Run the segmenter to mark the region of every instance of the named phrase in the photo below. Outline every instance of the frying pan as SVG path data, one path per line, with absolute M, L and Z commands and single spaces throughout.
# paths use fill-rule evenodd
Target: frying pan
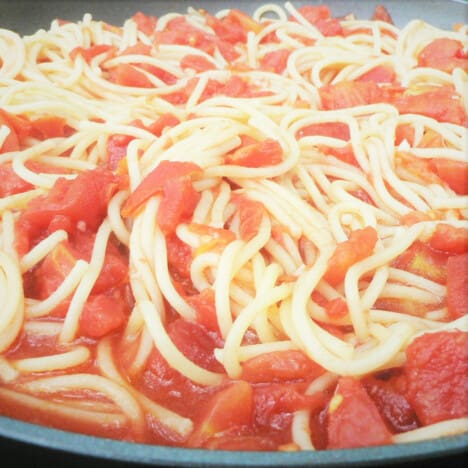
M 461 457 L 468 447 L 468 434 L 415 443 L 370 448 L 308 452 L 233 452 L 175 448 L 137 444 L 87 436 L 39 426 L 0 416 L 0 459 L 3 463 L 2 454 L 8 454 L 7 449 L 15 439 L 18 448 L 13 456 L 20 456 L 24 448 L 21 442 L 45 449 L 41 454 L 59 451 L 67 457 L 67 467 L 73 459 L 76 467 L 81 465 L 74 456 L 93 457 L 103 466 L 110 461 L 121 462 L 126 466 L 130 463 L 149 464 L 159 466 L 210 466 L 214 467 L 241 466 L 295 467 L 302 466 L 333 467 L 399 464 L 407 462 L 431 464 L 430 460 L 444 460 L 442 464 L 447 468 L 461 461 Z M 54 18 L 75 21 L 81 19 L 85 13 L 91 13 L 94 19 L 119 24 L 139 10 L 157 16 L 170 11 L 185 12 L 188 6 L 201 7 L 211 12 L 234 6 L 249 13 L 267 0 L 239 0 L 231 1 L 209 0 L 75 0 L 71 1 L 59 0 L 0 0 L 0 27 L 17 31 L 22 34 L 31 34 L 41 28 L 47 29 Z M 411 19 L 420 18 L 442 28 L 452 28 L 454 23 L 467 21 L 468 7 L 466 0 L 415 0 L 411 1 L 391 0 L 381 0 L 387 7 L 397 25 L 402 26 Z M 369 18 L 378 1 L 366 0 L 327 0 L 327 4 L 337 16 L 352 12 L 361 18 Z M 88 458 L 79 457 L 84 466 L 89 466 Z M 293 1 L 295 6 L 316 2 Z M 36 467 L 40 464 L 41 460 L 35 460 Z

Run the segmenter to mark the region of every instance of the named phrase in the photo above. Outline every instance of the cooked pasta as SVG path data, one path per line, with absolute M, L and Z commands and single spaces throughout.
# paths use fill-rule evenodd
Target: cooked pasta
M 458 25 L 450 32 L 416 19 L 399 29 L 382 6 L 371 20 L 333 16 L 326 6 L 297 7 L 288 3 L 263 5 L 250 16 L 232 8 L 213 14 L 190 7 L 186 14 L 169 13 L 158 18 L 138 12 L 120 27 L 93 19 L 88 13 L 78 22 L 54 20 L 49 28 L 25 37 L 0 28 L 0 414 L 90 434 L 152 444 L 234 450 L 313 450 L 400 443 L 466 432 L 467 234 L 466 87 L 467 81 L 466 26 Z

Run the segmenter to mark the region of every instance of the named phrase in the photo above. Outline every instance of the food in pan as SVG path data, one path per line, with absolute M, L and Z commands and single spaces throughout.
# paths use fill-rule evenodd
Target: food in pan
M 171 13 L 158 17 L 138 12 L 120 27 L 85 16 L 78 23 L 55 19 L 50 28 L 25 37 L 0 29 L 0 414 L 81 433 L 151 444 L 233 450 L 319 450 L 400 443 L 461 433 L 467 429 L 467 216 L 466 107 L 467 58 L 464 49 L 467 26 L 457 25 L 449 32 L 415 19 L 399 29 L 382 6 L 370 20 L 348 16 L 336 18 L 325 5 L 296 7 L 289 3 L 262 6 L 251 16 L 232 8 L 215 14 L 190 8 L 186 14 Z

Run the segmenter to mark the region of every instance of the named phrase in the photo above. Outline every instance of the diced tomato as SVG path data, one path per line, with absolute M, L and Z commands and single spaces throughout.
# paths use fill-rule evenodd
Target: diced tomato
M 246 435 L 242 435 L 232 434 L 228 431 L 222 435 L 218 435 L 209 440 L 204 446 L 208 449 L 213 450 L 245 451 L 274 451 L 277 447 L 277 443 L 270 436 Z
M 223 368 L 214 355 L 214 348 L 221 346 L 220 338 L 215 334 L 209 331 L 202 325 L 198 323 L 188 321 L 180 318 L 175 320 L 168 325 L 168 333 L 172 340 L 179 350 L 189 359 L 199 366 L 214 372 L 222 372 Z
M 446 270 L 447 254 L 433 249 L 429 246 L 419 241 L 416 241 L 403 253 L 392 262 L 392 266 L 411 272 L 442 284 L 445 284 L 446 278 Z
M 67 127 L 67 123 L 65 118 L 56 116 L 46 116 L 31 120 L 33 134 L 43 141 L 50 138 L 63 137 L 66 135 Z
M 322 392 L 318 392 L 308 396 L 304 394 L 305 384 L 287 383 L 270 383 L 257 385 L 254 390 L 254 420 L 257 427 L 269 430 L 273 429 L 281 431 L 286 430 L 291 424 L 293 413 L 298 410 L 305 409 L 314 412 L 325 407 L 328 397 Z
M 174 233 L 166 237 L 168 264 L 171 274 L 175 275 L 176 279 L 190 278 L 190 267 L 192 260 L 192 248 L 187 244 L 179 239 Z
M 251 385 L 243 381 L 238 381 L 219 391 L 210 399 L 207 406 L 204 410 L 201 420 L 196 426 L 194 432 L 191 436 L 189 444 L 198 447 L 206 442 L 206 441 L 220 433 L 236 427 L 249 426 L 251 423 L 253 411 L 253 391 Z
M 201 324 L 209 330 L 220 333 L 216 312 L 214 292 L 211 288 L 207 288 L 197 294 L 186 297 L 186 299 L 189 304 L 196 311 L 197 322 Z
M 86 303 L 81 314 L 79 324 L 79 334 L 91 338 L 100 338 L 120 329 L 123 327 L 126 321 L 126 307 L 122 298 L 109 295 L 102 295 L 91 296 Z
M 460 195 L 468 195 L 468 163 L 464 161 L 457 161 L 439 158 L 430 159 L 430 166 L 435 173 L 455 192 Z
M 348 269 L 354 264 L 372 254 L 378 238 L 376 230 L 369 226 L 363 229 L 359 229 L 352 232 L 348 240 L 338 244 L 332 256 L 329 260 L 327 270 L 324 277 L 330 284 L 335 285 L 339 284 L 344 278 Z
M 132 16 L 132 20 L 137 24 L 137 28 L 142 32 L 148 36 L 151 36 L 155 29 L 157 24 L 157 19 L 155 16 L 147 15 L 140 11 Z
M 286 69 L 287 63 L 291 50 L 285 49 L 278 49 L 266 53 L 261 59 L 259 64 L 261 70 L 270 71 L 275 73 L 280 74 Z
M 148 130 L 156 136 L 159 137 L 161 136 L 165 128 L 169 128 L 174 127 L 180 123 L 179 119 L 171 113 L 165 113 L 160 116 L 156 121 L 149 125 Z
M 323 368 L 314 362 L 301 351 L 297 350 L 288 350 L 284 351 L 280 351 L 265 353 L 245 361 L 242 366 L 242 379 L 252 383 L 284 382 L 302 379 L 312 380 L 320 375 L 324 372 Z
M 387 426 L 393 433 L 405 432 L 417 428 L 419 424 L 415 412 L 406 398 L 404 394 L 405 385 L 398 385 L 398 381 L 402 376 L 398 376 L 382 379 L 374 377 L 367 377 L 363 382 L 365 389 L 377 407 Z
M 140 41 L 137 42 L 137 43 L 126 48 L 119 54 L 120 56 L 127 55 L 143 55 L 147 56 L 151 55 L 151 46 Z
M 417 223 L 425 221 L 430 221 L 431 217 L 427 214 L 419 211 L 410 211 L 410 212 L 404 215 L 400 218 L 400 222 L 402 225 L 411 226 Z
M 26 137 L 30 136 L 32 127 L 30 122 L 28 118 L 20 115 L 9 113 L 4 110 L 0 108 L 0 125 L 5 125 L 9 127 L 13 132 L 16 136 L 19 144 L 21 145 L 23 141 Z M 7 140 L 12 137 L 13 145 L 11 146 L 15 147 L 14 138 L 11 134 L 7 138 Z M 0 147 L 0 152 L 6 152 L 6 150 Z M 4 141 L 4 146 L 6 143 Z
M 281 163 L 283 159 L 283 149 L 277 140 L 268 138 L 263 141 L 243 146 L 226 156 L 226 163 L 253 168 L 274 165 Z
M 420 53 L 418 57 L 418 66 L 434 68 L 450 73 L 456 68 L 468 69 L 468 57 L 464 52 L 463 44 L 458 40 L 446 38 L 437 38 L 427 45 Z
M 110 75 L 111 81 L 119 85 L 124 86 L 144 88 L 150 88 L 155 86 L 153 84 L 146 75 L 137 69 L 133 66 L 125 63 L 121 63 L 115 68 L 111 70 Z
M 203 56 L 198 55 L 194 54 L 188 54 L 183 57 L 180 63 L 181 68 L 184 69 L 190 68 L 198 72 L 202 72 L 215 69 L 216 67 L 215 65 Z
M 466 120 L 465 112 L 459 95 L 449 86 L 444 86 L 430 91 L 423 92 L 419 94 L 403 94 L 397 95 L 389 99 L 389 102 L 395 106 L 401 114 L 409 114 L 407 113 L 420 114 L 429 117 L 441 122 L 447 122 L 459 125 L 463 125 Z
M 86 48 L 79 46 L 74 48 L 70 53 L 70 59 L 75 60 L 78 55 L 81 55 L 88 64 L 97 56 L 106 53 L 106 58 L 110 58 L 116 51 L 117 49 L 115 46 L 102 44 L 97 44 Z
M 462 255 L 450 256 L 447 262 L 447 305 L 450 318 L 455 319 L 468 314 L 468 252 Z
M 391 444 L 391 433 L 387 428 L 376 406 L 359 380 L 349 377 L 341 377 L 339 381 L 328 410 L 328 449 L 335 449 L 364 447 Z
M 406 173 L 409 173 L 413 175 L 415 179 L 427 184 L 441 184 L 441 179 L 435 172 L 431 170 L 431 166 L 429 160 L 415 156 L 408 152 L 400 151 L 396 151 L 395 154 L 396 168 L 397 174 L 401 167 Z
M 434 148 L 438 147 L 441 148 L 446 146 L 443 136 L 439 133 L 431 129 L 426 129 L 421 139 L 418 143 L 417 147 L 422 148 Z
M 232 201 L 236 204 L 238 210 L 240 221 L 239 234 L 241 239 L 247 242 L 257 235 L 260 226 L 263 218 L 266 213 L 264 206 L 259 202 L 247 198 L 241 195 L 233 197 Z
M 161 204 L 158 214 L 158 220 L 162 229 L 167 233 L 174 229 L 183 217 L 190 215 L 198 202 L 199 194 L 194 189 L 192 185 L 191 177 L 201 173 L 201 168 L 194 163 L 188 162 L 184 162 L 162 161 L 140 184 L 127 200 L 122 209 L 122 216 L 131 216 L 151 197 L 158 194 L 163 194 L 163 198 Z
M 384 101 L 384 93 L 374 81 L 343 81 L 336 84 L 322 86 L 319 90 L 323 110 L 331 110 L 372 104 Z
M 6 197 L 12 195 L 24 192 L 32 189 L 35 187 L 33 185 L 19 177 L 10 165 L 3 164 L 5 165 L 0 165 L 0 198 Z
M 218 94 L 223 94 L 230 97 L 247 97 L 250 95 L 250 91 L 249 86 L 246 81 L 237 75 L 232 75 L 229 79 L 220 90 Z
M 300 129 L 297 133 L 297 137 L 300 138 L 306 136 L 312 136 L 316 135 L 329 137 L 336 138 L 348 141 L 350 138 L 350 134 L 348 125 L 344 123 L 338 122 L 325 122 L 323 123 L 319 123 L 307 125 L 307 126 Z
M 419 419 L 423 425 L 432 424 L 441 421 L 467 416 L 466 395 L 468 369 L 467 348 L 467 333 L 460 331 L 442 331 L 434 333 L 427 333 L 416 338 L 408 347 L 406 353 L 407 359 L 404 365 L 404 371 L 407 378 L 407 398 L 414 408 Z
M 412 147 L 414 144 L 414 140 L 415 132 L 414 127 L 410 124 L 401 124 L 397 126 L 395 136 L 395 146 L 396 146 L 400 145 L 405 139 Z
M 333 318 L 340 318 L 345 316 L 348 312 L 346 301 L 343 298 L 339 297 L 327 302 L 325 306 L 325 311 L 327 315 Z
M 299 8 L 298 10 L 306 20 L 312 24 L 325 36 L 343 35 L 343 30 L 341 24 L 338 19 L 332 18 L 330 9 L 325 5 L 311 6 L 313 5 L 306 5 Z
M 434 232 L 429 241 L 429 245 L 434 249 L 435 249 L 453 254 L 462 254 L 468 252 L 468 229 L 462 227 L 458 228 L 448 224 L 442 223 L 443 224 L 438 224 Z
M 331 147 L 323 145 L 318 145 L 318 149 L 323 153 L 327 155 L 333 156 L 345 163 L 359 167 L 359 165 L 356 159 L 352 145 L 349 143 L 342 147 Z
M 0 153 L 4 153 L 14 151 L 18 151 L 20 148 L 18 137 L 14 129 L 12 124 L 10 122 L 9 115 L 4 111 L 0 108 L 0 127 L 4 126 L 8 127 L 9 131 L 10 131 L 8 135 L 5 139 L 0 147 Z
M 57 224 L 68 232 L 73 233 L 77 228 L 80 221 L 87 230 L 95 231 L 106 215 L 108 202 L 117 189 L 118 185 L 118 177 L 106 169 L 99 168 L 79 174 L 74 180 L 59 178 L 48 194 L 36 198 L 30 201 L 27 207 L 21 214 L 17 222 L 17 228 L 25 233 L 31 244 L 45 232 L 50 232 L 59 228 Z
M 394 69 L 390 66 L 381 65 L 373 68 L 359 77 L 356 81 L 372 81 L 378 83 L 391 83 L 395 81 L 396 75 Z
M 377 5 L 371 18 L 374 21 L 382 21 L 386 22 L 390 24 L 394 24 L 394 23 L 390 14 L 384 5 Z

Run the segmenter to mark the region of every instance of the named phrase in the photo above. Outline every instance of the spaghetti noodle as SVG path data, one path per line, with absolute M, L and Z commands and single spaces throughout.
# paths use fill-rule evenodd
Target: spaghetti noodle
M 157 18 L 138 12 L 120 27 L 97 21 L 87 14 L 78 22 L 55 20 L 50 28 L 25 37 L 0 29 L 0 401 L 0 413 L 74 431 L 146 443 L 234 450 L 312 450 L 399 443 L 466 432 L 467 235 L 466 88 L 467 76 L 466 25 L 449 32 L 415 19 L 399 30 L 381 6 L 372 20 L 333 17 L 326 6 L 295 7 L 264 4 L 251 17 L 233 8 L 213 14 L 190 8 L 186 14 L 171 13 Z

